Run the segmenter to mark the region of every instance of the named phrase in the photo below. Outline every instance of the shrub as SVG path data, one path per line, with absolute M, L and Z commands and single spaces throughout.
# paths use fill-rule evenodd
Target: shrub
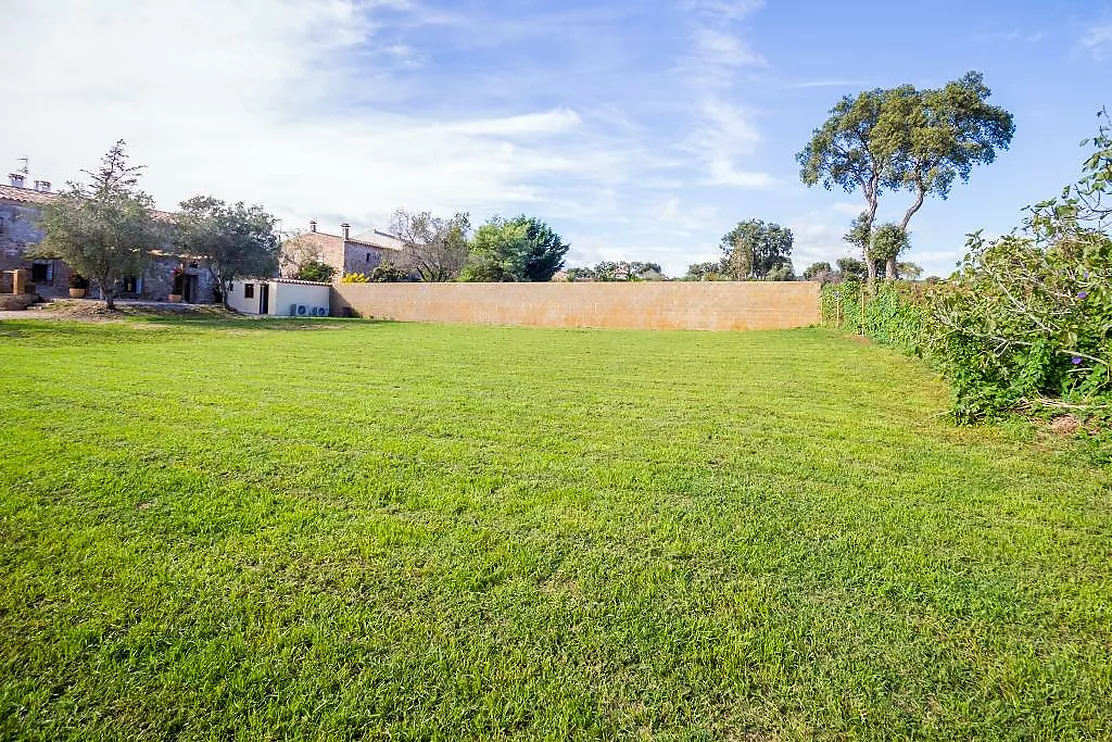
M 1112 238 L 1094 230 L 1074 229 L 1067 235 L 1049 232 L 1030 219 L 1024 233 L 987 241 L 978 234 L 970 237 L 970 250 L 955 277 L 933 289 L 930 309 L 932 353 L 953 385 L 959 417 L 974 417 L 1020 406 L 1033 406 L 1053 397 L 1086 408 L 1111 391 L 1109 366 L 1112 350 Z
M 364 273 L 349 273 L 342 276 L 341 283 L 347 284 L 362 283 L 367 283 L 369 279 Z
M 78 273 L 75 272 L 71 274 L 69 281 L 69 288 L 76 289 L 88 289 L 89 282 L 88 279 Z
M 409 281 L 411 277 L 408 271 L 404 269 L 387 262 L 382 262 L 373 270 L 368 278 L 372 282 L 402 282 Z
M 331 281 L 336 272 L 335 267 L 317 260 L 310 259 L 303 262 L 298 265 L 293 278 L 300 280 L 319 282 L 327 283 Z

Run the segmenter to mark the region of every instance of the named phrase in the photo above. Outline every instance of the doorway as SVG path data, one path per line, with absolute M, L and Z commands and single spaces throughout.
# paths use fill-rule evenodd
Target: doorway
M 197 303 L 199 291 L 199 280 L 197 275 L 193 274 L 188 274 L 184 276 L 183 289 L 183 301 L 186 303 Z
M 260 284 L 259 314 L 264 315 L 269 314 L 269 284 L 267 283 Z

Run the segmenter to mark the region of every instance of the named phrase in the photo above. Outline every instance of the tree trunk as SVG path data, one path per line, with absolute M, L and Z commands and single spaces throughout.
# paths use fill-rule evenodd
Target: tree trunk
M 874 292 L 877 279 L 876 261 L 872 259 L 869 249 L 864 251 L 864 260 L 867 272 L 867 285 L 871 293 Z
M 890 257 L 886 260 L 885 277 L 886 282 L 891 282 L 897 280 L 897 262 L 895 257 Z
M 868 221 L 868 232 L 864 250 L 863 249 L 867 273 L 867 283 L 870 294 L 875 294 L 877 277 L 876 263 L 871 254 L 871 249 L 872 231 L 878 207 L 878 201 L 875 190 L 876 186 L 874 182 L 873 190 L 871 194 L 867 194 L 867 199 L 869 204 Z
M 101 299 L 105 301 L 107 310 L 115 310 L 116 306 L 115 305 L 114 297 L 111 290 L 105 287 L 110 285 L 109 278 L 102 276 L 97 278 L 101 296 Z
M 900 225 L 905 235 L 910 221 L 914 215 L 922 206 L 925 199 L 926 189 L 919 179 L 917 190 L 917 198 L 907 210 Z M 891 282 L 897 280 L 897 266 L 896 257 L 892 257 L 887 260 L 886 265 L 886 281 Z

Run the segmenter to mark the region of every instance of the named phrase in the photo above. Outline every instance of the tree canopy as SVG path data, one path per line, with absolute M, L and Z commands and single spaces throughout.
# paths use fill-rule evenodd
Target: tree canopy
M 129 166 L 125 140 L 118 140 L 102 158 L 100 166 L 94 171 L 82 171 L 88 178 L 88 183 L 70 182 L 55 200 L 43 206 L 39 221 L 45 238 L 31 254 L 60 258 L 80 274 L 96 281 L 108 308 L 113 310 L 118 281 L 127 275 L 139 275 L 151 254 L 166 239 L 166 229 L 155 219 L 152 198 L 137 188 L 142 166 Z
M 471 257 L 460 279 L 467 281 L 548 281 L 563 266 L 564 258 L 570 247 L 550 226 L 537 218 L 521 215 L 509 220 L 495 216 L 477 230 L 471 244 Z
M 702 281 L 725 280 L 728 278 L 725 273 L 724 259 L 717 261 L 710 261 L 699 263 L 689 265 L 686 274 L 680 279 L 686 281 Z
M 399 268 L 415 274 L 425 281 L 442 282 L 455 280 L 467 263 L 470 250 L 469 235 L 471 230 L 470 215 L 465 212 L 458 212 L 451 218 L 436 217 L 429 212 L 410 213 L 404 209 L 397 209 L 391 223 L 391 231 L 403 243 L 403 254 Z
M 766 279 L 770 277 L 782 281 L 789 272 L 794 279 L 794 272 L 785 269 L 785 264 L 790 269 L 791 263 L 790 259 L 794 238 L 790 229 L 756 219 L 750 219 L 739 223 L 722 238 L 720 245 L 723 255 L 723 270 L 732 280 Z
M 280 245 L 274 230 L 276 219 L 259 205 L 247 206 L 242 202 L 231 205 L 210 196 L 197 196 L 180 203 L 181 210 L 176 216 L 176 245 L 183 255 L 204 258 L 226 304 L 232 282 L 239 278 L 250 277 L 270 277 L 278 271 Z
M 870 285 L 876 280 L 877 268 L 871 237 L 881 195 L 886 191 L 908 191 L 914 196 L 899 225 L 906 233 L 911 218 L 920 210 L 928 194 L 946 199 L 955 180 L 968 181 L 973 166 L 994 162 L 997 150 L 1008 149 L 1015 129 L 1013 117 L 1007 110 L 986 103 L 991 94 L 980 72 L 971 72 L 939 89 L 918 90 L 910 85 L 865 91 L 855 96 L 846 96 L 831 109 L 829 118 L 813 132 L 812 139 L 797 156 L 802 181 L 809 186 L 820 184 L 827 189 L 860 190 L 867 204 L 860 226 L 865 235 L 861 240 Z M 896 276 L 896 256 L 885 256 L 888 277 Z
M 655 262 L 635 261 L 601 261 L 593 266 L 572 268 L 568 270 L 568 279 L 573 281 L 580 280 L 604 282 L 629 281 L 655 281 L 666 280 L 661 265 Z

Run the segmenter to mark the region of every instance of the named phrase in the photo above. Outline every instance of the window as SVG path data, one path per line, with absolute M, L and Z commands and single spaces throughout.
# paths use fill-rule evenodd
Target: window
M 122 279 L 122 288 L 121 286 L 122 293 L 135 294 L 139 293 L 139 285 L 138 278 L 134 276 L 124 276 Z
M 0 237 L 6 233 L 6 221 L 4 217 L 0 217 Z
M 38 284 L 53 285 L 53 260 L 35 260 L 32 264 L 32 271 L 31 282 Z
M 252 283 L 244 283 L 244 298 L 249 299 L 254 297 L 254 293 L 255 285 Z
M 369 263 L 371 262 L 371 255 L 373 255 L 369 252 L 367 252 L 366 255 L 366 262 Z

